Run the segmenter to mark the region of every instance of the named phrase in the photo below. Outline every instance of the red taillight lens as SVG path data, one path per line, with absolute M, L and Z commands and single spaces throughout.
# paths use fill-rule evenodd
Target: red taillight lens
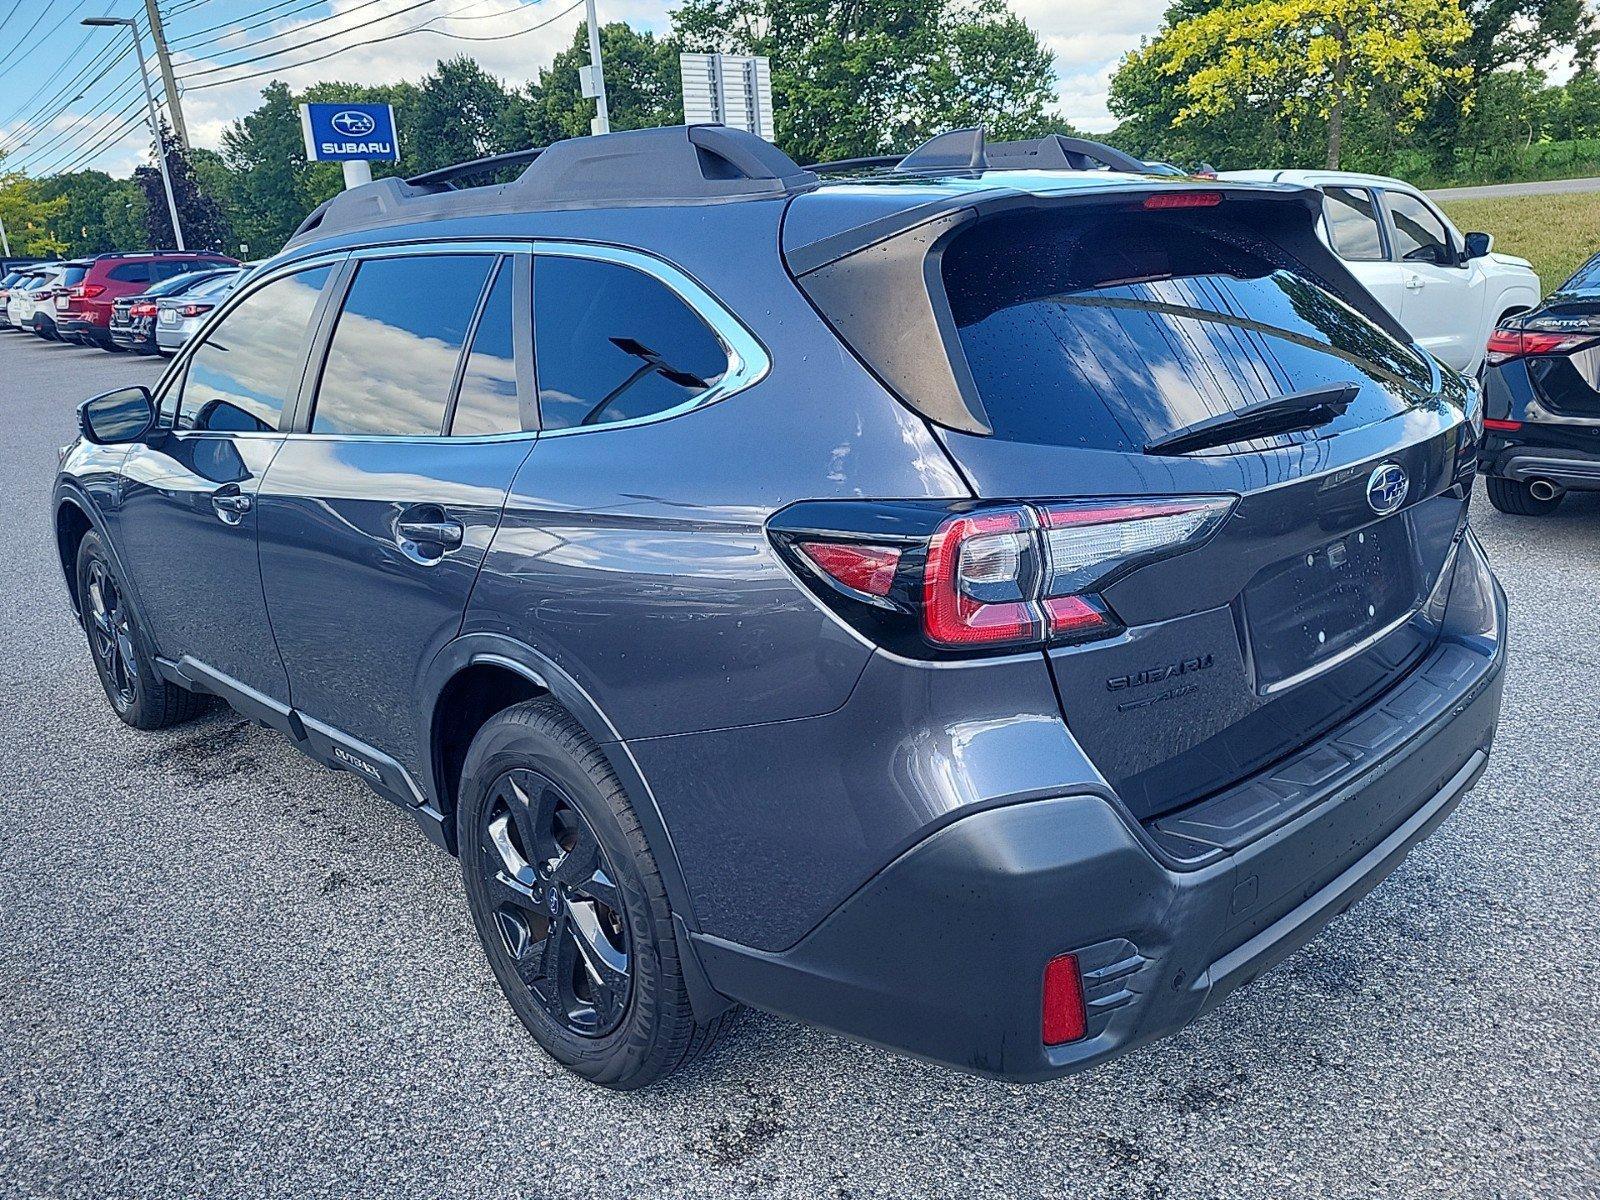
M 1600 336 L 1592 332 L 1545 332 L 1501 328 L 1492 333 L 1487 344 L 1487 361 L 1494 366 L 1520 357 L 1541 356 L 1566 353 L 1580 348 L 1595 341 Z
M 181 315 L 187 318 L 201 315 L 211 310 L 215 306 L 208 304 L 187 304 L 181 310 Z
M 1223 196 L 1218 192 L 1196 191 L 1158 192 L 1143 199 L 1142 208 L 1149 210 L 1162 210 L 1212 207 L 1221 203 Z
M 1037 640 L 1042 624 L 1033 605 L 1037 559 L 1031 532 L 1033 522 L 1025 509 L 994 510 L 950 519 L 939 528 L 929 543 L 923 590 L 923 630 L 933 644 L 950 647 L 988 646 Z
M 1520 431 L 1522 425 L 1522 421 L 1484 418 L 1483 425 L 1485 430 L 1512 433 Z
M 158 307 L 153 303 L 139 303 L 131 306 L 129 311 L 131 316 L 155 316 Z
M 95 284 L 80 284 L 71 289 L 70 294 L 78 298 L 93 299 L 104 293 L 106 289 L 103 285 Z
M 897 548 L 861 545 L 848 543 L 800 542 L 799 547 L 806 558 L 834 581 L 857 592 L 876 597 L 886 597 L 891 590 L 902 552 Z
M 1052 959 L 1046 966 L 1043 984 L 1042 1039 L 1046 1046 L 1060 1045 L 1082 1038 L 1086 1032 L 1086 1015 L 1083 1001 L 1081 979 L 1076 955 L 1066 954 Z

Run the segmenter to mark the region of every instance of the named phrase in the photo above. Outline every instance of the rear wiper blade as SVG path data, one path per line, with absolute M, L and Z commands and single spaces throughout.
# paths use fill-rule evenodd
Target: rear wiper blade
M 1260 437 L 1314 428 L 1343 414 L 1360 389 L 1359 383 L 1348 382 L 1293 393 L 1248 404 L 1231 412 L 1207 418 L 1175 430 L 1148 443 L 1143 452 L 1150 455 L 1174 455 Z

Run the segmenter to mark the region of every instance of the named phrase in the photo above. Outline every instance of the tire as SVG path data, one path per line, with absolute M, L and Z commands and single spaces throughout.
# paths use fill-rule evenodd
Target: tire
M 82 621 L 96 670 L 113 711 L 127 724 L 142 731 L 160 729 L 190 720 L 211 708 L 211 699 L 169 683 L 160 677 L 146 648 L 147 642 L 130 605 L 122 597 L 122 582 L 98 533 L 86 533 L 78 550 L 76 573 Z
M 461 866 L 471 915 L 495 976 L 515 1013 L 545 1051 L 572 1072 L 594 1083 L 617 1090 L 635 1090 L 660 1080 L 709 1049 L 725 1017 L 700 1025 L 693 1016 L 660 872 L 626 794 L 604 755 L 567 711 L 546 698 L 518 704 L 492 717 L 474 738 L 463 767 L 457 816 Z
M 1542 500 L 1533 496 L 1527 483 L 1491 476 L 1485 478 L 1486 489 L 1491 504 L 1499 511 L 1510 515 L 1525 516 L 1548 515 L 1558 508 L 1563 498 L 1560 494 L 1552 499 Z

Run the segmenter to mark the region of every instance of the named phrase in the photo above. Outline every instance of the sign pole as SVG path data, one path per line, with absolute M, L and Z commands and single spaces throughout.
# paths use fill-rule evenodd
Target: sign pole
M 596 11 L 595 0 L 587 0 L 587 19 L 590 60 L 590 74 L 589 81 L 596 104 L 596 114 L 592 123 L 592 133 L 604 134 L 610 131 L 607 99 L 604 80 L 600 37 Z
M 373 182 L 370 160 L 346 160 L 341 163 L 345 190 L 349 190 Z
M 0 217 L 0 250 L 6 257 L 10 257 L 11 253 L 11 249 L 4 225 L 3 217 Z

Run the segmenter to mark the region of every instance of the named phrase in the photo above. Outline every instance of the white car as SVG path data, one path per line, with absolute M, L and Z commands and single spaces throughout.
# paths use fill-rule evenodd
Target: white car
M 1465 373 L 1476 373 L 1483 363 L 1490 334 L 1504 317 L 1536 306 L 1542 294 L 1539 279 L 1528 260 L 1492 252 L 1492 237 L 1485 233 L 1461 233 L 1426 195 L 1403 181 L 1380 176 L 1317 170 L 1248 171 L 1221 172 L 1221 179 L 1289 183 L 1315 188 L 1323 194 L 1322 237 L 1355 275 L 1423 347 L 1445 363 Z
M 8 293 L 8 321 L 17 328 L 33 332 L 47 339 L 53 338 L 55 326 L 53 305 L 54 289 L 65 273 L 66 263 L 42 264 Z M 42 320 L 35 319 L 42 314 Z

